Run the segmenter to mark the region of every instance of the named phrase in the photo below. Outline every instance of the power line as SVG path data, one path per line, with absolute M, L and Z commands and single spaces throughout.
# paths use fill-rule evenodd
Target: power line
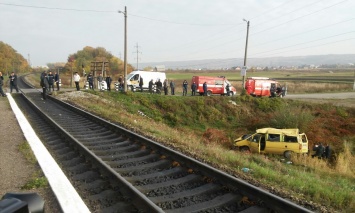
M 288 50 L 280 52 L 268 54 L 269 55 L 274 55 L 282 53 L 290 52 L 298 50 L 307 49 L 322 46 L 326 45 L 331 44 L 337 43 L 350 40 L 354 40 L 355 38 L 347 38 L 349 39 L 344 39 L 336 41 L 326 43 L 315 45 L 310 46 L 296 49 Z M 198 67 L 205 66 L 207 65 L 216 63 L 215 60 L 214 62 L 204 63 L 190 65 L 178 66 L 173 66 L 177 68 L 192 67 Z M 218 63 L 226 63 L 232 61 L 241 61 L 244 59 L 242 58 L 231 58 L 229 59 L 224 59 L 219 61 Z M 345 33 L 328 37 L 327 38 L 334 37 L 345 34 L 350 33 L 354 33 L 355 31 L 351 31 L 346 33 Z M 315 41 L 306 42 L 304 43 L 309 43 L 326 39 L 326 38 L 322 38 L 324 39 L 313 40 Z M 252 56 L 254 56 L 261 53 L 255 53 L 257 54 L 253 54 L 249 55 L 249 59 Z M 279 50 L 277 49 L 276 49 L 272 51 Z M 283 49 L 285 48 L 281 48 L 279 49 Z M 292 45 L 295 46 L 297 45 Z M 287 48 L 289 47 L 284 47 Z M 304 44 L 303 42 L 302 44 Z
M 325 0 L 321 0 L 314 2 L 304 6 L 296 9 L 290 12 L 286 12 L 288 13 L 282 15 L 275 18 L 270 21 L 270 20 L 259 23 L 258 22 L 255 26 L 254 24 L 254 27 L 261 25 L 265 24 L 263 23 L 268 23 L 273 21 L 274 20 L 278 19 L 282 17 L 290 14 L 303 9 L 309 7 L 314 4 L 316 4 L 322 1 L 323 1 Z
M 340 4 L 345 2 L 349 0 L 344 0 L 342 1 L 341 1 L 329 6 L 316 11 L 302 16 L 296 18 L 285 22 L 278 25 L 261 31 L 254 33 L 250 34 L 253 35 L 258 34 L 265 31 L 275 28 L 279 26 L 296 20 L 319 12 L 333 7 Z M 244 38 L 240 38 L 236 40 L 235 40 L 232 42 L 226 42 L 222 45 L 226 44 L 230 44 L 235 42 L 235 41 L 243 39 Z M 220 46 L 221 45 L 213 47 L 211 47 L 203 50 L 215 49 L 213 48 L 215 48 Z M 318 0 L 317 3 L 319 2 Z M 186 57 L 186 54 L 185 55 Z
M 233 26 L 236 24 L 202 24 L 192 23 L 188 23 L 176 22 L 163 20 L 151 18 L 137 15 L 131 14 L 130 15 L 132 16 L 145 19 L 155 21 L 167 23 L 182 25 L 187 25 L 204 26 Z
M 295 0 L 291 0 L 289 1 L 284 3 L 276 7 L 270 9 L 266 12 L 265 12 L 260 15 L 250 18 L 249 20 L 253 20 L 254 19 L 262 16 L 271 12 L 276 9 L 281 7 Z
M 12 6 L 19 7 L 33 8 L 38 9 L 56 10 L 68 11 L 83 12 L 89 12 L 106 13 L 117 13 L 117 11 L 113 11 L 97 10 L 79 9 L 64 8 L 54 7 L 37 6 L 27 5 L 16 4 L 6 3 L 0 3 L 0 5 Z
M 139 63 L 138 65 L 139 57 L 139 53 L 143 53 L 139 51 L 139 49 L 140 45 L 139 47 L 137 42 L 135 47 L 134 45 L 135 49 L 136 47 L 136 52 L 132 52 L 137 54 L 137 59 L 136 57 L 137 62 L 136 60 L 137 64 L 136 70 L 139 70 L 139 65 L 138 67 Z
M 68 8 L 52 7 L 38 6 L 28 5 L 18 4 L 4 3 L 0 3 L 0 5 L 12 6 L 17 7 L 21 7 L 38 9 L 57 10 L 65 11 L 84 12 L 106 13 L 117 13 L 117 11 L 105 10 L 99 10 L 79 9 Z M 129 15 L 131 16 L 149 20 L 168 23 L 174 24 L 185 25 L 205 26 L 232 26 L 235 24 L 206 24 L 190 23 L 186 23 L 169 21 L 151 18 L 138 15 L 130 14 Z
M 354 20 L 355 18 L 350 18 L 352 19 L 349 19 L 338 22 L 331 24 L 326 25 L 318 28 L 313 28 L 315 29 L 308 30 L 304 32 L 299 33 L 288 36 L 284 38 L 280 38 L 267 42 L 265 42 L 258 44 L 255 45 L 259 46 L 257 45 L 261 46 L 278 41 L 287 39 L 299 36 L 300 35 L 305 34 L 319 30 L 326 28 L 343 23 Z
M 307 49 L 317 47 L 323 46 L 325 45 L 337 43 L 350 40 L 354 40 L 355 38 L 355 37 L 353 38 L 343 39 L 341 40 L 330 42 L 317 45 L 315 45 L 307 47 L 300 48 L 296 49 L 290 50 L 285 51 L 272 54 L 270 55 L 274 55 L 282 53 L 295 51 L 298 50 Z
M 250 35 L 260 34 L 259 33 L 267 31 L 275 28 L 290 22 L 306 17 L 322 11 L 333 7 L 345 2 L 349 0 L 344 0 L 342 1 L 337 3 L 321 9 L 305 15 L 298 17 L 294 19 L 292 19 L 282 23 L 279 23 L 279 24 L 272 27 L 267 28 L 267 29 L 256 32 Z
M 351 33 L 354 33 L 355 31 L 350 31 L 348 32 L 339 34 L 330 36 L 328 37 L 323 38 L 310 41 L 300 43 L 284 47 L 271 50 L 257 53 L 252 54 L 255 55 L 271 52 L 278 50 L 285 49 L 291 47 L 297 46 L 309 43 L 311 43 L 327 39 L 343 35 Z

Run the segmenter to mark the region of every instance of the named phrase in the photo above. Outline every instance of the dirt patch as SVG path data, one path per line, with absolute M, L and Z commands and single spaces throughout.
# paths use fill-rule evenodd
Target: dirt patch
M 7 98 L 0 97 L 0 114 L 1 122 L 0 135 L 1 133 L 0 144 L 0 199 L 8 192 L 14 192 L 18 193 L 23 192 L 37 192 L 45 201 L 45 212 L 62 212 L 58 203 L 50 187 L 26 190 L 20 188 L 25 185 L 40 168 L 37 164 L 30 163 L 19 150 L 19 145 L 27 141 L 26 140 L 11 108 Z

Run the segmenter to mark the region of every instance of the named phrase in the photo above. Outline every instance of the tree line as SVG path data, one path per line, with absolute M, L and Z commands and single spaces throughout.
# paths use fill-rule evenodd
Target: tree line
M 0 42 L 0 70 L 4 75 L 8 75 L 12 72 L 21 73 L 27 72 L 31 70 L 31 68 L 28 63 L 28 62 L 25 58 L 9 45 L 1 41 Z

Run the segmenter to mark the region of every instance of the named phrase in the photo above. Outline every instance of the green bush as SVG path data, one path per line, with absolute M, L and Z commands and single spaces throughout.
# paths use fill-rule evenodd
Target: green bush
M 312 122 L 314 118 L 310 111 L 300 108 L 295 108 L 285 105 L 285 106 L 276 111 L 272 113 L 272 119 L 270 119 L 270 125 L 275 128 L 298 128 L 302 131 L 306 131 L 310 123 L 311 122 Z

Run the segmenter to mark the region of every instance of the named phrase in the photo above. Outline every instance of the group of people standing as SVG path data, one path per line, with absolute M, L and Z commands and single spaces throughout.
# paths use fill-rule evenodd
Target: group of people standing
M 91 72 L 86 76 L 86 80 L 88 84 L 88 88 L 94 90 L 94 77 Z M 81 90 L 80 89 L 80 80 L 81 78 L 77 71 L 74 75 L 74 80 L 77 91 Z M 105 79 L 106 84 L 107 86 L 107 90 L 110 91 L 111 91 L 111 87 L 112 79 L 110 76 L 107 76 Z M 99 74 L 98 78 L 97 76 L 97 80 L 99 87 L 100 88 L 101 88 L 101 84 L 104 80 L 104 77 L 103 79 L 102 74 Z M 85 89 L 86 85 L 86 83 L 84 86 Z
M 50 70 L 47 74 L 47 72 L 46 70 L 41 74 L 40 81 L 40 85 L 42 88 L 42 97 L 45 101 L 47 94 L 48 94 L 52 91 L 54 91 L 54 83 L 56 84 L 57 90 L 58 92 L 60 89 L 59 75 L 56 71 L 54 75 L 53 74 Z
M 191 95 L 194 96 L 196 95 L 196 92 L 198 87 L 196 83 L 194 81 L 191 86 Z M 187 94 L 188 83 L 185 79 L 183 82 L 183 96 L 186 96 Z M 206 96 L 207 96 L 207 92 L 208 88 L 207 89 L 207 84 L 205 81 L 203 84 L 203 95 Z
M 315 151 L 315 152 L 312 156 L 312 158 L 317 157 L 319 158 L 317 159 L 329 159 L 331 155 L 331 150 L 329 144 L 326 144 L 324 147 L 322 143 L 319 143 L 317 144 L 313 147 L 313 151 Z
M 95 90 L 94 89 L 94 78 L 92 74 L 93 73 L 89 73 L 89 75 L 87 77 L 87 83 L 88 81 L 89 89 Z M 105 79 L 106 84 L 107 86 L 107 90 L 110 91 L 111 91 L 111 87 L 112 79 L 110 76 L 107 76 Z M 104 80 L 104 76 L 103 78 L 102 74 L 98 74 L 100 75 L 97 77 L 97 81 L 98 83 L 100 89 L 101 87 L 101 85 Z
M 10 91 L 11 94 L 14 88 L 15 89 L 17 93 L 18 91 L 19 93 L 19 90 L 17 86 L 17 76 L 13 71 L 9 77 Z M 2 72 L 0 72 L 0 94 L 2 97 L 6 97 L 6 94 L 4 92 L 2 86 L 3 88 L 4 82 L 4 78 Z
M 163 83 L 159 78 L 155 83 L 154 83 L 153 79 L 151 79 L 148 84 L 149 93 L 155 93 L 153 92 L 160 94 L 162 91 L 163 90 L 165 95 L 168 95 L 169 91 L 169 87 L 170 87 L 171 95 L 175 95 L 175 83 L 172 79 L 170 82 L 170 84 L 166 78 Z M 154 89 L 154 85 L 155 87 L 155 92 Z M 140 83 L 143 82 L 142 80 Z M 142 88 L 141 91 L 143 91 Z

